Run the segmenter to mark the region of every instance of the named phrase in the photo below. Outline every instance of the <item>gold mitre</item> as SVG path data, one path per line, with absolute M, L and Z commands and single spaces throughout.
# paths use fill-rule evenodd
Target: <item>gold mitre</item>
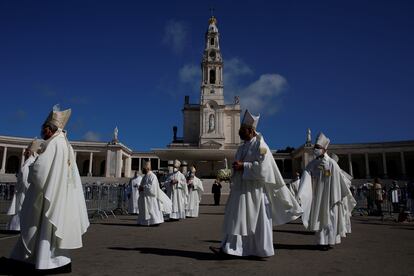
M 71 113 L 71 109 L 60 111 L 58 105 L 55 105 L 46 120 L 44 124 L 49 123 L 63 130 L 68 121 L 70 117 Z

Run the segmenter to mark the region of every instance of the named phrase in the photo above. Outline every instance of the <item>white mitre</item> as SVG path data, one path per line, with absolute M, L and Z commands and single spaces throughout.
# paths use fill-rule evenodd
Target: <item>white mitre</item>
M 316 139 L 316 143 L 314 143 L 320 146 L 326 150 L 328 147 L 330 143 L 330 139 L 328 138 L 321 132 L 321 134 L 320 132 Z
M 64 128 L 68 121 L 70 117 L 71 113 L 71 109 L 61 111 L 60 112 L 58 104 L 53 107 L 53 109 L 49 114 L 44 124 L 49 123 L 55 126 L 60 129 L 64 129 Z
M 196 171 L 196 170 L 194 166 L 191 166 L 190 169 L 190 173 L 191 171 L 194 175 Z
M 43 140 L 39 139 L 35 139 L 28 145 L 28 149 L 33 153 L 38 153 L 39 149 L 40 151 L 41 145 L 42 147 Z
M 252 115 L 248 110 L 246 110 L 244 116 L 242 120 L 241 125 L 247 127 L 251 127 L 255 130 L 258 124 L 259 118 L 260 120 L 260 115 L 254 116 L 256 115 Z
M 338 163 L 339 159 L 339 156 L 334 153 L 331 153 L 330 156 L 333 160 L 336 160 L 334 161 Z
M 174 159 L 174 166 L 175 168 L 179 168 L 181 166 L 181 162 L 180 161 L 176 159 L 175 161 Z

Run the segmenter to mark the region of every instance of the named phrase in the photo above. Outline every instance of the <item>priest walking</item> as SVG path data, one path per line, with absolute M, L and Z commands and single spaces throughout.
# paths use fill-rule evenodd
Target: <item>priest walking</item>
M 138 203 L 139 193 L 138 189 L 141 182 L 142 178 L 138 173 L 136 170 L 134 178 L 131 179 L 127 189 L 128 205 L 128 213 L 131 214 L 137 214 L 138 212 Z
M 16 231 L 20 231 L 20 214 L 24 200 L 26 192 L 29 187 L 30 183 L 28 182 L 29 168 L 33 163 L 37 157 L 43 140 L 38 139 L 34 139 L 30 144 L 26 150 L 25 148 L 24 154 L 25 160 L 17 176 L 17 181 L 15 187 L 15 192 L 12 201 L 12 203 L 6 215 L 12 216 L 7 226 L 7 230 Z
M 74 152 L 66 137 L 66 132 L 63 130 L 71 114 L 71 110 L 60 111 L 55 107 L 42 126 L 42 137 L 45 141 L 40 154 L 30 168 L 28 180 L 30 184 L 21 212 L 21 235 L 11 254 L 11 258 L 32 264 L 43 273 L 54 273 L 58 271 L 71 271 L 70 249 L 82 248 L 82 236 L 89 226 L 86 206 L 81 181 L 76 163 Z
M 185 177 L 179 170 L 181 162 L 175 159 L 174 163 L 174 167 L 173 172 L 168 175 L 166 182 L 167 194 L 170 198 L 172 202 L 172 211 L 170 215 L 170 219 L 175 220 L 182 219 L 186 219 L 185 208 L 187 201 L 188 192 L 187 181 Z
M 341 237 L 345 237 L 345 234 L 351 229 L 347 229 L 347 217 L 354 207 L 353 203 L 345 209 L 343 204 L 346 197 L 352 196 L 347 184 L 348 180 L 344 175 L 336 162 L 328 156 L 327 151 L 330 141 L 323 133 L 319 133 L 315 143 L 314 150 L 315 159 L 308 164 L 302 175 L 298 193 L 298 197 L 304 210 L 302 217 L 303 224 L 308 230 L 315 231 L 316 238 L 316 242 L 321 250 L 330 250 L 332 246 L 341 242 Z
M 273 225 L 280 225 L 296 219 L 303 213 L 301 208 L 285 184 L 271 153 L 261 134 L 256 132 L 259 116 L 253 116 L 246 109 L 239 132 L 239 136 L 244 142 L 237 150 L 234 163 L 231 190 L 225 210 L 225 214 L 223 226 L 223 237 L 220 248 L 209 247 L 216 254 L 222 257 L 226 254 L 238 256 L 249 256 L 268 257 L 274 255 L 273 238 Z
M 137 224 L 145 226 L 158 225 L 164 222 L 163 211 L 171 210 L 171 203 L 169 199 L 160 188 L 158 180 L 155 174 L 151 170 L 151 162 L 146 162 L 143 167 L 142 171 L 144 175 L 141 182 L 139 186 L 139 191 L 138 206 L 139 210 Z
M 195 175 L 196 171 L 195 167 L 191 165 L 190 172 L 188 178 L 188 201 L 186 209 L 186 216 L 189 217 L 198 217 L 199 213 L 199 204 L 201 200 L 201 196 L 204 190 L 203 187 L 202 181 Z

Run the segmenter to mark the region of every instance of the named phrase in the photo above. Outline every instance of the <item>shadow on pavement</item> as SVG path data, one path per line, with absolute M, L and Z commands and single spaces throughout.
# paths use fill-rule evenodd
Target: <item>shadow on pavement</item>
M 109 247 L 107 248 L 112 250 L 131 251 L 138 251 L 143 254 L 151 254 L 163 256 L 174 256 L 190 258 L 198 260 L 217 260 L 217 258 L 214 254 L 210 253 L 193 251 L 189 251 L 172 249 L 161 248 L 141 247 L 132 248 L 120 247 Z
M 173 249 L 159 248 L 153 248 L 145 247 L 139 248 L 111 247 L 107 248 L 112 250 L 131 251 L 138 251 L 143 254 L 151 254 L 163 256 L 171 256 L 184 257 L 199 260 L 236 260 L 259 261 L 265 261 L 266 258 L 254 257 L 256 256 L 241 257 L 226 255 L 224 258 L 212 253 L 201 252 L 195 251 L 189 251 Z
M 320 251 L 320 250 L 317 245 L 313 245 L 288 244 L 281 244 L 277 243 L 279 244 L 274 244 L 274 247 L 277 251 L 278 249 L 287 250 L 311 250 Z
M 286 233 L 296 234 L 305 235 L 314 235 L 314 232 L 303 230 L 304 231 L 300 230 L 286 230 L 277 229 L 273 230 L 273 232 Z
M 121 226 L 136 227 L 141 227 L 140 225 L 136 224 L 130 224 L 114 223 L 96 223 L 98 224 L 106 226 Z
M 14 235 L 19 234 L 20 234 L 20 231 L 6 230 L 0 230 L 0 234 Z
M 202 240 L 203 242 L 210 243 L 221 243 L 221 241 L 217 240 Z
M 218 213 L 200 213 L 201 216 L 201 214 L 206 215 L 224 215 L 224 212 L 220 212 Z
M 14 260 L 9 258 L 1 257 L 0 260 L 0 275 L 41 275 L 35 271 L 34 265 L 32 265 Z

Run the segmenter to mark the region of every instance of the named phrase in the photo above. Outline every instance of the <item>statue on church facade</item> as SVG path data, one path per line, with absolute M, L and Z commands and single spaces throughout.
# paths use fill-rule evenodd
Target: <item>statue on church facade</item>
M 118 130 L 117 125 L 114 130 L 113 137 L 113 141 L 114 143 L 118 143 Z
M 307 132 L 306 146 L 307 145 L 311 145 L 312 142 L 310 141 L 312 141 L 311 136 L 311 131 L 308 127 Z
M 214 114 L 210 114 L 209 117 L 209 129 L 210 133 L 212 131 L 214 131 L 215 127 L 215 118 Z

